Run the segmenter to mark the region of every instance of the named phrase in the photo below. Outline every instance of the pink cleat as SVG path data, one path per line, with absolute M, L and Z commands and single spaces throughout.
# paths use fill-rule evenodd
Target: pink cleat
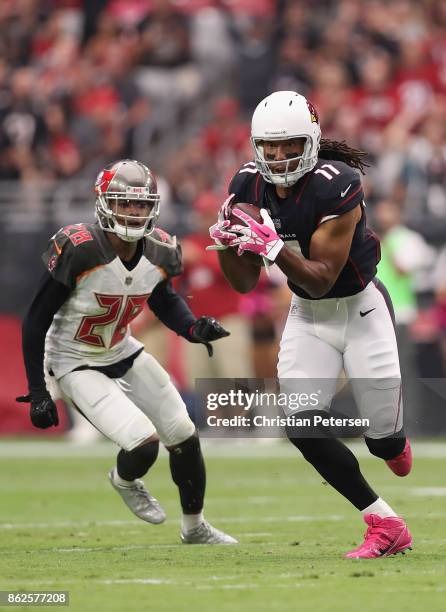
M 345 554 L 345 558 L 358 559 L 369 559 L 389 556 L 410 549 L 412 545 L 412 537 L 404 521 L 400 516 L 382 518 L 375 514 L 367 514 L 363 517 L 368 526 L 363 544 L 351 551 Z
M 410 443 L 409 439 L 406 439 L 406 443 L 403 451 L 399 455 L 392 459 L 386 461 L 386 463 L 393 472 L 398 476 L 403 477 L 409 474 L 411 470 L 412 466 L 412 452 Z

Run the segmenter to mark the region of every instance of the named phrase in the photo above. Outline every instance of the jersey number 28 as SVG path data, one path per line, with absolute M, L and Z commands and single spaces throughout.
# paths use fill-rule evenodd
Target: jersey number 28
M 99 347 L 105 347 L 104 339 L 101 333 L 104 327 L 117 322 L 109 347 L 111 348 L 123 339 L 126 333 L 128 325 L 142 310 L 144 305 L 150 294 L 124 296 L 120 295 L 94 294 L 100 306 L 106 309 L 104 313 L 97 315 L 84 316 L 80 324 L 75 337 L 76 341 Z M 124 308 L 122 307 L 125 298 Z

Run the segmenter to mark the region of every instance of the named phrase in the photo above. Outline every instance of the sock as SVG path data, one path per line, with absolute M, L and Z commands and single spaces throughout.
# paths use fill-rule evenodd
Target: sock
M 204 516 L 202 511 L 197 514 L 182 514 L 182 529 L 183 533 L 186 533 L 197 527 L 204 521 Z
M 173 481 L 178 486 L 182 508 L 185 515 L 196 515 L 200 513 L 203 508 L 206 479 L 205 465 L 200 446 L 200 442 L 197 434 L 195 434 L 183 442 L 173 447 L 168 447 L 170 468 Z
M 377 500 L 378 496 L 371 488 L 364 478 L 360 470 L 358 461 L 351 451 L 339 440 L 332 436 L 327 428 L 317 427 L 311 433 L 311 437 L 294 437 L 297 429 L 287 428 L 287 433 L 292 444 L 296 446 L 302 453 L 304 457 L 319 473 L 327 482 L 347 499 L 359 510 L 372 504 Z M 320 414 L 320 411 L 303 411 L 302 416 L 313 420 L 314 414 Z
M 117 457 L 117 474 L 124 483 L 133 481 L 144 476 L 155 462 L 158 456 L 159 444 L 158 440 L 144 444 L 130 451 L 120 450 Z
M 131 481 L 125 480 L 119 476 L 116 466 L 113 469 L 113 481 L 117 484 L 121 486 L 127 487 L 131 487 L 134 483 L 134 481 Z
M 383 499 L 379 498 L 377 500 L 362 510 L 360 511 L 364 517 L 367 514 L 376 514 L 382 518 L 390 517 L 394 517 L 398 516 L 386 502 Z

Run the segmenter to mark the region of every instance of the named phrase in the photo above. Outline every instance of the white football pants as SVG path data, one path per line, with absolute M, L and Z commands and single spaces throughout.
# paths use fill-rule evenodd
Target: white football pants
M 83 370 L 68 373 L 58 381 L 64 400 L 78 408 L 99 431 L 127 451 L 134 449 L 156 432 L 164 445 L 169 446 L 179 444 L 194 434 L 195 427 L 188 414 L 184 403 L 168 374 L 150 354 L 143 352 L 135 359 L 133 365 L 121 379 L 112 379 L 100 372 L 93 370 Z
M 312 409 L 329 410 L 343 368 L 350 382 L 355 401 L 361 417 L 369 419 L 370 426 L 365 435 L 372 438 L 384 438 L 402 429 L 401 377 L 396 339 L 391 316 L 382 292 L 371 281 L 364 290 L 354 296 L 316 300 L 309 300 L 293 296 L 287 321 L 281 340 L 278 365 L 278 374 L 282 391 L 302 389 L 302 381 L 292 382 L 296 379 L 305 379 L 304 391 L 319 392 L 320 401 Z M 288 412 L 290 414 L 310 409 L 307 405 Z

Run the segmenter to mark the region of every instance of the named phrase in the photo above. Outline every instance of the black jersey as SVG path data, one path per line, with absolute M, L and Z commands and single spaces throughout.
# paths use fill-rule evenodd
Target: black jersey
M 228 189 L 229 194 L 235 194 L 234 203 L 247 202 L 267 209 L 279 235 L 288 247 L 300 250 L 303 256 L 309 259 L 311 237 L 320 225 L 349 211 L 360 205 L 362 209 L 362 216 L 355 230 L 347 262 L 330 291 L 321 298 L 313 298 L 300 287 L 288 281 L 288 285 L 295 294 L 307 299 L 323 299 L 353 295 L 364 289 L 376 274 L 376 266 L 380 259 L 380 247 L 378 238 L 367 226 L 363 191 L 359 173 L 343 162 L 331 160 L 319 159 L 314 169 L 306 174 L 294 185 L 290 195 L 286 199 L 278 198 L 274 185 L 265 181 L 252 162 L 245 164 L 233 178 Z

